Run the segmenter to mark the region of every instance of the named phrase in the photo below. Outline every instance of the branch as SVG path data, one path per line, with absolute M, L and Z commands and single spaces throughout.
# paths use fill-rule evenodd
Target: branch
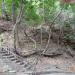
M 20 23 L 22 16 L 25 5 L 21 4 L 19 13 L 17 17 L 16 24 L 15 22 L 12 32 L 13 30 L 14 36 L 14 48 L 16 49 L 16 34 L 18 36 L 18 30 L 17 32 L 17 34 L 15 30 L 16 30 L 18 29 L 16 29 L 18 24 Z M 17 38 L 18 39 L 20 37 Z
M 62 12 L 62 9 L 64 8 L 62 8 L 58 15 L 54 18 L 53 22 L 50 24 L 49 29 L 49 37 L 45 50 L 42 52 L 45 53 L 46 52 L 50 42 L 50 38 L 52 34 L 51 27 L 52 29 L 52 26 L 57 18 L 59 17 Z
M 36 41 L 29 36 L 24 29 L 24 34 L 33 42 L 35 43 L 35 49 L 36 47 Z

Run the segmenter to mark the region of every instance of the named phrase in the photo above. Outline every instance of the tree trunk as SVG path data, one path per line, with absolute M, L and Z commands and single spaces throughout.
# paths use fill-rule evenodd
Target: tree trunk
M 14 25 L 16 20 L 15 15 L 15 4 L 14 0 L 12 0 L 12 21 Z
M 5 15 L 5 11 L 4 0 L 2 0 L 2 16 L 4 19 Z

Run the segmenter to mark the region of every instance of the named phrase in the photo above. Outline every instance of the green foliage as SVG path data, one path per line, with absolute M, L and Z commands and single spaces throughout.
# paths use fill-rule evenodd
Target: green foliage
M 37 5 L 35 3 L 33 6 L 33 2 L 35 1 L 30 1 L 26 3 L 25 6 L 25 17 L 26 17 L 28 21 L 33 20 L 39 22 L 41 18 L 41 16 L 37 15 L 36 12 L 37 11 L 35 6 Z
M 65 8 L 62 10 L 69 10 L 70 11 L 71 9 L 74 14 L 75 12 L 75 4 L 63 4 L 63 6 L 60 2 L 60 0 L 22 0 L 24 5 L 25 5 L 24 12 L 25 19 L 30 22 L 34 22 L 38 24 L 39 24 L 45 20 L 47 20 L 51 22 L 52 22 L 53 18 L 54 20 L 55 14 L 55 13 L 61 9 L 61 8 Z M 4 0 L 5 6 L 5 10 L 8 14 L 12 14 L 12 2 L 13 0 Z M 17 16 L 18 11 L 17 13 L 18 8 L 20 8 L 21 1 L 19 0 L 14 0 L 14 6 L 15 13 Z M 1 8 L 2 0 L 0 0 L 0 8 Z M 1 12 L 1 9 L 0 10 Z
M 39 8 L 42 8 L 43 10 L 42 6 L 42 2 L 39 0 L 28 0 L 25 4 L 25 17 L 27 21 L 31 21 L 37 24 L 40 24 L 43 20 L 43 16 L 38 14 L 37 15 L 37 10 L 39 10 Z
M 40 22 L 40 21 L 43 21 L 44 19 L 47 19 L 47 20 L 52 21 L 54 19 L 54 14 L 57 10 L 60 10 L 60 8 L 64 7 L 64 9 L 68 10 L 68 9 L 72 9 L 74 11 L 75 9 L 74 8 L 75 8 L 75 5 L 74 4 L 64 4 L 64 5 L 62 5 L 60 4 L 59 0 L 22 0 L 25 5 L 25 10 L 24 13 L 25 13 L 25 16 L 28 21 L 35 21 L 35 22 Z M 12 5 L 12 0 L 4 0 L 4 3 L 5 3 L 5 11 L 8 12 L 10 15 L 12 10 L 12 6 L 11 5 Z M 15 6 L 15 12 L 17 14 L 17 10 L 18 10 L 20 3 L 22 2 L 20 0 L 14 0 L 15 5 L 14 6 Z M 41 12 L 43 15 L 39 15 L 39 14 L 37 14 L 37 12 L 39 13 L 39 11 L 43 11 Z M 1 7 L 2 0 L 0 0 L 0 7 Z M 39 10 L 39 11 L 36 10 Z M 40 9 L 40 8 L 42 8 Z M 42 9 L 42 10 L 41 10 Z M 1 10 L 0 10 L 1 11 Z
M 64 39 L 69 40 L 75 40 L 75 34 L 66 34 L 64 37 Z
M 64 39 L 69 40 L 75 40 L 75 34 L 72 29 L 71 24 L 67 22 L 65 22 L 64 29 Z

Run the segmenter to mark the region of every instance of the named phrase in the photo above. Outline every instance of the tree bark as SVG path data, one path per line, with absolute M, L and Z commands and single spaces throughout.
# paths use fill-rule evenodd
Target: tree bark
M 14 0 L 12 0 L 12 21 L 14 25 L 16 21 L 15 14 L 15 4 Z
M 4 19 L 5 15 L 5 9 L 4 0 L 2 0 L 2 16 Z

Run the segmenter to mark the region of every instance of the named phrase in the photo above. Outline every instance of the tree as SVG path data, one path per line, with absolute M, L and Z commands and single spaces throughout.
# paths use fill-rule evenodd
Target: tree
M 4 0 L 2 0 L 2 16 L 4 19 L 5 15 L 5 7 Z
M 15 5 L 14 0 L 12 0 L 12 19 L 13 25 L 15 22 Z

